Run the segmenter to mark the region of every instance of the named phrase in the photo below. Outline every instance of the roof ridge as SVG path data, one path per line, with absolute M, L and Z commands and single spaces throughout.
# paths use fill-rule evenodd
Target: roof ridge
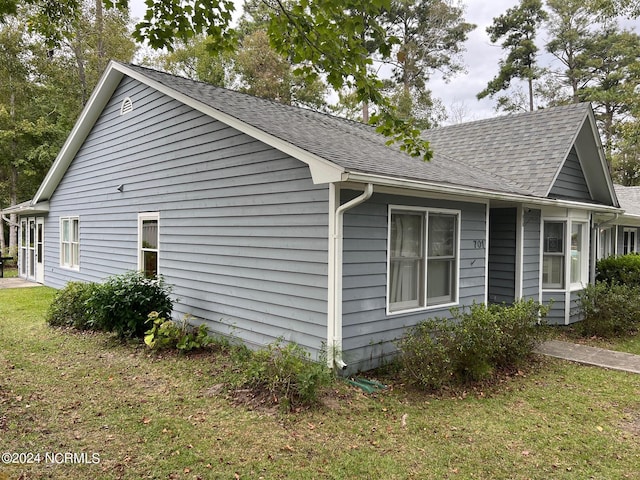
M 217 85 L 201 80 L 197 80 L 184 76 L 145 66 L 132 63 L 126 63 L 116 62 L 128 67 L 132 67 L 145 70 L 153 75 L 158 73 L 164 75 L 206 86 L 208 88 L 218 89 L 233 94 L 250 98 L 250 99 L 274 106 L 277 108 L 290 109 L 295 109 L 302 113 L 311 113 L 311 114 L 325 117 L 354 125 L 354 126 L 365 129 L 374 129 L 375 127 L 361 122 L 343 117 L 319 110 L 300 105 L 290 105 L 279 102 L 275 100 L 255 95 L 226 87 Z
M 510 121 L 516 119 L 521 119 L 528 116 L 535 116 L 547 114 L 551 111 L 566 110 L 575 110 L 586 109 L 590 106 L 590 102 L 578 102 L 561 105 L 552 106 L 547 108 L 542 108 L 532 111 L 509 113 L 503 115 L 464 122 L 436 127 L 424 131 L 427 132 L 436 132 L 463 126 L 468 126 L 486 123 L 491 123 L 503 121 Z

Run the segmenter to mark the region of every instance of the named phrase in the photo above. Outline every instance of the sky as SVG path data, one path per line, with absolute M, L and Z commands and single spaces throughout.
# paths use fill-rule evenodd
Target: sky
M 495 101 L 489 98 L 478 101 L 476 96 L 498 72 L 498 63 L 504 53 L 499 44 L 492 44 L 486 31 L 487 27 L 492 24 L 494 18 L 504 13 L 508 9 L 518 4 L 520 0 L 462 0 L 465 10 L 465 21 L 478 25 L 470 34 L 465 44 L 466 50 L 463 56 L 463 61 L 466 66 L 466 73 L 461 73 L 447 83 L 438 78 L 432 78 L 428 86 L 435 97 L 440 99 L 447 110 L 454 108 L 461 113 L 461 120 L 469 121 L 496 116 Z M 133 17 L 142 18 L 145 8 L 143 0 L 130 0 Z M 625 23 L 625 27 L 640 33 L 640 18 L 634 21 Z M 243 0 L 235 0 L 238 16 L 242 11 Z M 543 45 L 545 41 L 544 32 L 541 32 L 538 44 Z M 549 62 L 549 58 L 540 62 Z

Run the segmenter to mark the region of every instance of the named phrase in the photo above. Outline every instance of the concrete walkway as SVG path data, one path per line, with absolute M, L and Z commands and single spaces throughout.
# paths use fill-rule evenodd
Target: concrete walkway
M 635 355 L 627 353 L 608 350 L 600 348 L 581 345 L 555 340 L 551 340 L 538 347 L 536 351 L 541 354 L 579 363 L 640 374 L 640 355 Z
M 42 286 L 41 284 L 33 282 L 27 281 L 22 278 L 0 278 L 0 289 L 17 288 L 24 288 Z

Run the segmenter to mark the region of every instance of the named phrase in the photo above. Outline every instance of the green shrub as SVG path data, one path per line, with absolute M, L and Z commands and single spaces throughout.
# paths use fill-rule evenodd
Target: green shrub
M 276 399 L 283 408 L 288 409 L 305 406 L 311 406 L 317 403 L 320 390 L 331 382 L 332 376 L 330 369 L 324 364 L 312 361 L 309 354 L 300 346 L 294 343 L 283 344 L 280 340 L 263 349 L 255 352 L 246 360 L 246 377 L 243 383 L 254 388 L 265 389 L 271 397 Z
M 94 290 L 87 303 L 94 317 L 94 324 L 101 329 L 117 333 L 121 338 L 130 337 L 142 337 L 148 329 L 147 320 L 149 313 L 155 311 L 162 317 L 169 317 L 173 308 L 173 302 L 170 296 L 171 288 L 164 283 L 163 278 L 151 279 L 146 277 L 142 272 L 134 271 L 109 277 L 104 283 Z
M 596 265 L 596 269 L 597 273 L 596 280 L 610 284 L 617 283 L 632 286 L 640 286 L 640 254 L 635 253 L 625 255 L 613 256 L 599 260 Z
M 206 347 L 213 342 L 213 338 L 208 335 L 208 329 L 206 325 L 202 324 L 197 328 L 190 325 L 188 321 L 189 317 L 185 316 L 180 323 L 174 321 L 160 316 L 159 313 L 154 311 L 148 315 L 147 323 L 151 323 L 151 328 L 145 332 L 144 342 L 149 348 L 157 350 L 175 348 L 182 352 L 185 352 Z
M 546 315 L 547 309 L 531 300 L 515 302 L 512 306 L 475 304 L 468 309 L 451 309 L 452 319 L 437 318 L 430 319 L 411 328 L 399 342 L 399 358 L 402 375 L 407 382 L 429 390 L 438 390 L 446 386 L 462 385 L 483 380 L 492 375 L 496 369 L 515 368 L 529 358 L 535 347 L 545 339 L 547 330 L 538 323 Z
M 57 292 L 46 314 L 46 321 L 53 326 L 66 326 L 81 329 L 91 328 L 93 324 L 93 318 L 88 309 L 87 302 L 97 287 L 96 283 L 69 282 L 65 287 Z
M 509 368 L 521 366 L 531 355 L 534 349 L 549 338 L 549 329 L 544 326 L 544 319 L 548 313 L 549 308 L 530 299 L 516 302 L 509 306 L 497 305 L 489 306 L 499 318 L 498 324 L 501 332 L 499 346 L 495 354 L 496 365 L 500 368 Z
M 411 328 L 399 343 L 400 356 L 399 356 L 401 376 L 409 383 L 417 385 L 430 390 L 439 390 L 443 387 L 452 383 L 454 372 L 453 359 L 451 353 L 455 348 L 455 338 L 454 325 L 447 321 L 429 319 Z
M 585 336 L 597 336 L 607 338 L 626 335 L 636 332 L 640 326 L 640 286 L 616 283 L 597 282 L 588 286 L 579 293 L 579 307 L 583 320 L 576 324 L 576 331 Z

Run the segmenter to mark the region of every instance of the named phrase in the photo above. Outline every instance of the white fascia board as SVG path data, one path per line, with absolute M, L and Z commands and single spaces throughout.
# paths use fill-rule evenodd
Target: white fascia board
M 39 202 L 49 200 L 65 173 L 71 162 L 82 145 L 124 75 L 115 68 L 117 64 L 112 61 L 108 65 L 64 144 L 51 167 L 33 198 L 32 203 L 35 204 Z
M 223 123 L 301 161 L 309 166 L 314 184 L 322 184 L 336 182 L 341 179 L 344 169 L 335 164 L 290 143 L 267 133 L 262 130 L 179 92 L 151 79 L 140 73 L 120 64 L 113 64 L 115 68 L 124 74 L 161 92 Z
M 372 174 L 346 172 L 342 177 L 342 182 L 369 183 L 381 186 L 393 187 L 401 189 L 455 196 L 466 198 L 470 201 L 483 202 L 487 200 L 497 200 L 521 203 L 526 206 L 537 208 L 549 206 L 606 213 L 623 213 L 622 209 L 615 207 L 565 200 L 541 198 L 518 194 L 504 193 L 469 187 L 450 185 L 446 185 L 423 181 L 406 179 Z

